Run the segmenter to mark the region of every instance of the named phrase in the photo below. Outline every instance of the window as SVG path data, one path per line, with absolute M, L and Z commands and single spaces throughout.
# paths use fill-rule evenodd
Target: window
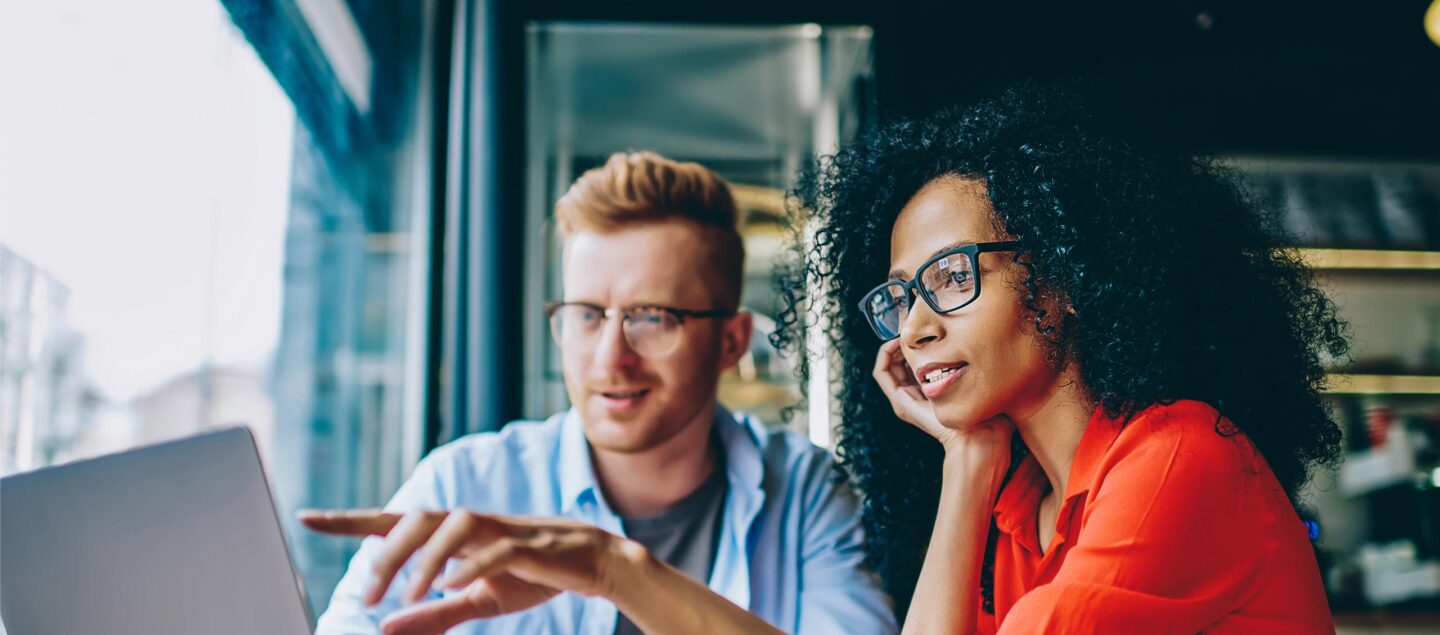
M 0 474 L 31 469 L 238 423 L 254 431 L 314 610 L 322 611 L 357 542 L 305 534 L 290 519 L 298 507 L 365 507 L 383 504 L 420 455 L 429 281 L 430 173 L 429 83 L 422 56 L 435 3 L 398 3 L 352 15 L 345 2 L 298 1 L 293 13 L 257 1 L 171 0 L 134 4 L 81 0 L 58 3 L 31 0 L 6 4 L 0 31 L 0 358 Z
M 267 448 L 274 430 L 273 405 L 264 390 L 267 363 L 279 337 L 285 225 L 295 121 L 294 108 L 218 4 L 174 2 L 143 9 L 95 1 L 64 3 L 24 2 L 9 6 L 4 26 L 3 152 L 0 156 L 0 205 L 4 210 L 4 309 L 5 471 L 22 470 L 175 436 L 227 421 L 245 422 Z

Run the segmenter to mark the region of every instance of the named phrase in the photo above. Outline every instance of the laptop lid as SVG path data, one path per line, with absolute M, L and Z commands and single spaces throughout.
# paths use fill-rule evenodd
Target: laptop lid
M 113 455 L 0 478 L 0 616 L 9 635 L 71 633 L 149 634 L 239 633 L 308 635 L 311 631 L 309 614 L 284 541 L 253 438 L 247 429 L 235 427 Z

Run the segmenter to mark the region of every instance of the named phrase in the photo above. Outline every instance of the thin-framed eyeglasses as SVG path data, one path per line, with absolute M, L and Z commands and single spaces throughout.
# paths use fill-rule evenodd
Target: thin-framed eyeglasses
M 974 302 L 980 296 L 981 280 L 979 275 L 978 256 L 982 253 L 1014 251 L 1020 245 L 1019 241 L 997 241 L 965 244 L 938 254 L 919 266 L 911 280 L 891 280 L 872 289 L 859 301 L 859 308 L 872 328 L 882 341 L 897 339 L 918 294 L 935 313 L 942 315 L 954 312 Z
M 736 311 L 720 310 L 694 310 L 655 305 L 638 305 L 620 308 L 607 308 L 584 302 L 551 302 L 544 307 L 550 323 L 552 338 L 562 350 L 587 350 L 596 344 L 607 320 L 619 315 L 622 321 L 622 332 L 628 346 L 639 355 L 652 358 L 663 357 L 674 351 L 681 339 L 681 328 L 688 319 L 728 318 L 736 315 Z

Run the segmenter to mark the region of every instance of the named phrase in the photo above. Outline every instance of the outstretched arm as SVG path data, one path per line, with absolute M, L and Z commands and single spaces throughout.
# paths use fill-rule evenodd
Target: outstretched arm
M 400 515 L 369 511 L 305 512 L 300 518 L 309 528 L 331 534 L 385 536 L 384 546 L 375 560 L 374 578 L 363 599 L 371 606 L 383 598 L 399 570 L 414 557 L 413 570 L 404 598 L 409 605 L 387 617 L 381 628 L 389 635 L 435 634 L 464 622 L 498 616 L 534 607 L 565 591 L 609 599 L 643 631 L 657 635 L 691 633 L 778 633 L 772 626 L 652 556 L 641 544 L 591 526 L 563 519 L 541 519 L 490 515 L 458 510 L 450 512 L 416 512 Z M 452 559 L 456 563 L 440 583 L 445 588 L 465 592 L 421 602 Z

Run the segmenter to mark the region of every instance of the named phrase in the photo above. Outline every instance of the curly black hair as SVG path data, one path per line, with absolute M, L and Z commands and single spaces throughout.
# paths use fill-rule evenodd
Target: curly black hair
M 1074 361 L 1088 395 L 1111 417 L 1128 418 L 1148 406 L 1188 398 L 1209 403 L 1234 424 L 1217 432 L 1249 436 L 1293 501 L 1316 467 L 1335 465 L 1341 433 L 1320 395 L 1326 354 L 1339 361 L 1348 354 L 1346 327 L 1281 228 L 1280 213 L 1273 204 L 1253 198 L 1234 172 L 1127 124 L 1102 119 L 1073 94 L 1073 86 L 1021 84 L 975 106 L 887 124 L 803 171 L 788 201 L 804 235 L 778 279 L 785 308 L 773 343 L 799 358 L 802 377 L 809 373 L 800 350 L 818 315 L 828 321 L 825 337 L 837 357 L 835 384 L 841 408 L 837 455 L 862 495 L 869 561 L 905 616 L 929 541 L 939 499 L 942 452 L 936 440 L 898 419 L 870 374 L 880 343 L 854 303 L 888 275 L 890 230 L 901 208 L 927 182 L 950 174 L 984 184 L 997 226 L 1022 241 L 1013 258 L 1027 270 L 1024 285 L 1029 312 L 1053 362 Z M 982 597 L 992 606 L 990 576 L 982 574 Z M 805 304 L 812 294 L 825 298 L 815 308 Z M 1055 298 L 1074 311 L 1053 311 Z M 993 561 L 993 535 L 985 572 Z

